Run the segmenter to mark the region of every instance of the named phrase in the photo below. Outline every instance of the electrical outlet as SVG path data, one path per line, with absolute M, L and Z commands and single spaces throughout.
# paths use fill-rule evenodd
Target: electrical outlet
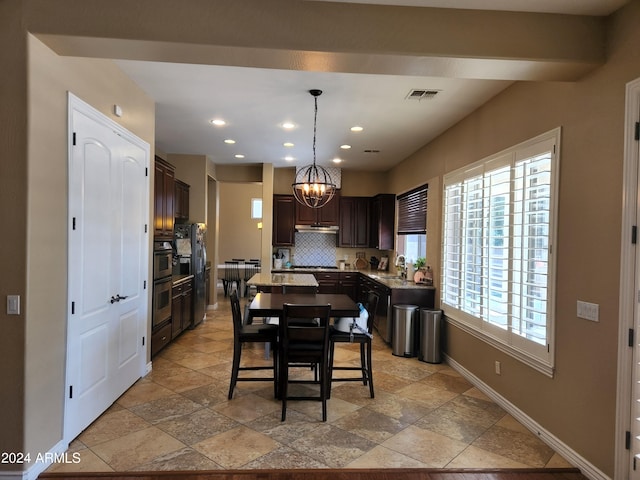
M 499 361 L 495 361 L 495 372 L 497 375 L 501 375 L 501 362 Z
M 597 304 L 581 301 L 577 300 L 577 317 L 596 322 L 600 321 L 599 320 L 599 305 Z
M 19 315 L 20 313 L 20 296 L 18 295 L 8 295 L 7 298 L 7 314 L 10 315 Z

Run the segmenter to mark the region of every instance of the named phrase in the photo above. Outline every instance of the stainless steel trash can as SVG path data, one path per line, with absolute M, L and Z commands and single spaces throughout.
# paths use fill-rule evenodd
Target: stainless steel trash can
M 419 360 L 429 363 L 441 363 L 441 350 L 440 343 L 441 333 L 442 311 L 432 309 L 424 308 L 420 310 L 420 335 Z
M 393 315 L 392 319 L 393 323 L 392 340 L 392 354 L 397 356 L 410 357 L 417 356 L 416 348 L 418 317 L 417 319 L 419 307 L 416 305 L 408 305 L 398 304 L 393 306 Z

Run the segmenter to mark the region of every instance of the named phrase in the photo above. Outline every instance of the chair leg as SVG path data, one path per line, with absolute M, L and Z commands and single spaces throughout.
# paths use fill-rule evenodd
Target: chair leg
M 280 379 L 280 393 L 282 404 L 281 417 L 281 421 L 285 421 L 286 419 L 287 398 L 288 392 L 288 371 L 287 360 L 286 355 L 281 355 L 280 362 L 281 369 L 279 373 Z
M 361 373 L 363 381 L 363 385 L 366 386 L 367 384 L 367 363 L 365 353 L 365 344 L 361 342 L 360 347 L 360 351 L 361 369 Z
M 320 392 L 322 404 L 322 421 L 325 422 L 327 421 L 327 405 L 328 391 L 327 393 L 328 368 L 329 368 L 325 360 L 320 365 L 321 370 L 320 375 Z
M 239 372 L 240 365 L 241 349 L 242 348 L 241 344 L 234 345 L 233 361 L 229 392 L 228 395 L 228 399 L 230 400 L 232 399 L 234 390 L 236 385 Z
M 329 351 L 328 372 L 328 377 L 327 381 L 328 383 L 327 398 L 330 399 L 331 397 L 331 391 L 334 360 L 334 354 L 335 342 L 330 341 Z
M 370 393 L 370 398 L 374 398 L 373 374 L 372 369 L 372 345 L 369 341 L 366 346 L 367 354 L 367 373 L 369 385 Z

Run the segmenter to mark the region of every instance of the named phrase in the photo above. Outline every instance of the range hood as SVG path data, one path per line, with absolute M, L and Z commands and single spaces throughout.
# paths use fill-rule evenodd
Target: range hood
M 295 225 L 295 231 L 301 233 L 318 233 L 333 234 L 337 234 L 339 230 L 339 226 L 333 226 L 311 225 Z

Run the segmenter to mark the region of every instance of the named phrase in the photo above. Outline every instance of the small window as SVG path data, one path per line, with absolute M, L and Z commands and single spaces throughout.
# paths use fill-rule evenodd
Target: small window
M 424 185 L 397 196 L 398 218 L 398 253 L 405 256 L 406 260 L 414 262 L 417 258 L 426 257 L 426 243 L 427 199 L 428 185 Z
M 251 201 L 251 218 L 254 219 L 261 219 L 262 217 L 262 203 L 263 203 L 261 198 L 252 198 Z

